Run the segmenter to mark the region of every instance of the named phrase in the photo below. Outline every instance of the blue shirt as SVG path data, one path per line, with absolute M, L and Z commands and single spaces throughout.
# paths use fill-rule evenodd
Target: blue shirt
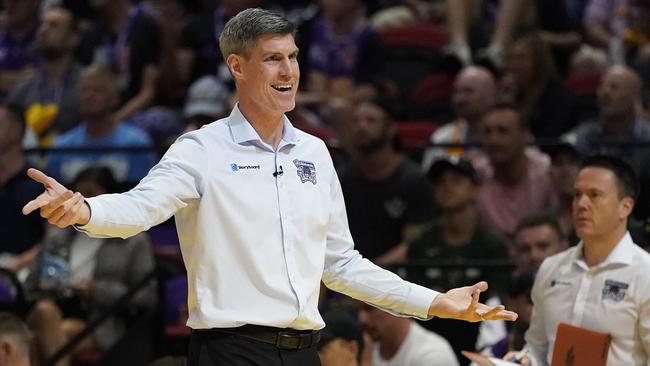
M 149 170 L 156 162 L 156 155 L 149 151 L 126 151 L 122 152 L 82 152 L 76 153 L 53 152 L 48 157 L 47 171 L 54 176 L 66 182 L 72 181 L 81 170 L 92 165 L 102 165 L 110 167 L 118 181 L 137 182 L 146 175 Z M 74 128 L 56 138 L 53 144 L 53 148 L 80 147 L 88 147 L 92 148 L 103 147 L 151 147 L 152 143 L 147 134 L 136 128 L 122 123 L 109 136 L 99 139 L 93 139 L 88 135 L 84 124 Z
M 79 228 L 92 235 L 128 237 L 175 216 L 183 258 L 187 267 L 189 326 L 195 329 L 233 327 L 250 324 L 299 329 L 320 329 L 325 325 L 318 311 L 318 299 L 321 280 L 331 289 L 399 314 L 427 318 L 429 308 L 437 292 L 407 282 L 363 258 L 354 248 L 348 225 L 341 187 L 325 144 L 320 140 L 294 128 L 285 116 L 283 136 L 276 151 L 262 140 L 236 106 L 230 116 L 183 135 L 170 148 L 162 159 L 134 189 L 122 194 L 103 195 L 88 199 L 92 214 L 88 224 Z

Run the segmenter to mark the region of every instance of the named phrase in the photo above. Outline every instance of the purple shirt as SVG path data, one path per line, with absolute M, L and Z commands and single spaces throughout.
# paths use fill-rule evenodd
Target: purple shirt
M 627 26 L 627 11 L 625 10 L 628 6 L 628 0 L 590 0 L 586 7 L 583 22 L 585 27 L 588 27 L 596 23 L 604 22 L 608 31 L 615 36 L 620 36 Z
M 0 34 L 0 70 L 4 71 L 11 70 L 19 70 L 30 65 L 36 65 L 38 58 L 32 46 L 35 41 L 36 33 L 35 28 L 29 36 L 22 40 L 18 41 L 13 38 L 9 31 L 5 29 Z
M 309 50 L 308 61 L 312 70 L 318 71 L 331 77 L 346 77 L 356 80 L 359 75 L 358 67 L 360 51 L 365 43 L 369 40 L 373 33 L 372 29 L 367 24 L 362 23 L 351 33 L 339 38 L 335 39 L 327 22 L 323 18 L 319 18 L 314 21 L 312 32 L 313 36 Z

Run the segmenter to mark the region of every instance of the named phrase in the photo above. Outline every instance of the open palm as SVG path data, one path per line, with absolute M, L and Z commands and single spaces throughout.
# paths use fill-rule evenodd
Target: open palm
M 513 321 L 517 319 L 518 315 L 514 312 L 508 311 L 501 305 L 492 308 L 479 302 L 480 293 L 486 290 L 488 286 L 486 282 L 480 282 L 472 286 L 467 286 L 453 289 L 436 297 L 431 306 L 433 315 L 442 318 L 448 318 L 476 322 L 486 320 L 508 320 Z

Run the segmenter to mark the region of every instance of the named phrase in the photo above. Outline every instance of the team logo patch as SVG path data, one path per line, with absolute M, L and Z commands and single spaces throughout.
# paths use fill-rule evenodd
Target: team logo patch
M 302 183 L 311 182 L 315 185 L 316 183 L 316 169 L 314 164 L 310 162 L 294 159 L 293 162 L 297 168 L 297 173 Z
M 232 171 L 235 172 L 236 172 L 240 169 L 238 169 L 238 165 L 234 163 L 233 162 L 230 166 Z
M 603 300 L 606 299 L 610 299 L 614 301 L 618 302 L 622 301 L 625 297 L 626 291 L 630 285 L 625 283 L 607 279 L 602 290 L 602 296 Z

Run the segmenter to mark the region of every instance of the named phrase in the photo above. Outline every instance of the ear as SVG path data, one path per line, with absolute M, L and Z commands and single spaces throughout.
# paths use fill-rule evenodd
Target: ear
M 345 342 L 345 346 L 354 357 L 356 360 L 357 355 L 359 351 L 360 347 L 359 343 L 355 340 L 351 340 L 353 341 L 349 341 Z
M 1 339 L 0 342 L 0 359 L 4 358 L 12 354 L 13 352 L 13 346 L 11 342 L 6 339 Z
M 630 197 L 626 197 L 621 200 L 621 201 L 619 205 L 619 218 L 623 220 L 627 219 L 630 215 L 631 214 L 634 207 L 634 202 L 632 198 Z
M 235 54 L 231 54 L 226 58 L 226 63 L 232 75 L 235 80 L 240 80 L 244 78 L 242 67 L 243 60 L 241 56 Z

